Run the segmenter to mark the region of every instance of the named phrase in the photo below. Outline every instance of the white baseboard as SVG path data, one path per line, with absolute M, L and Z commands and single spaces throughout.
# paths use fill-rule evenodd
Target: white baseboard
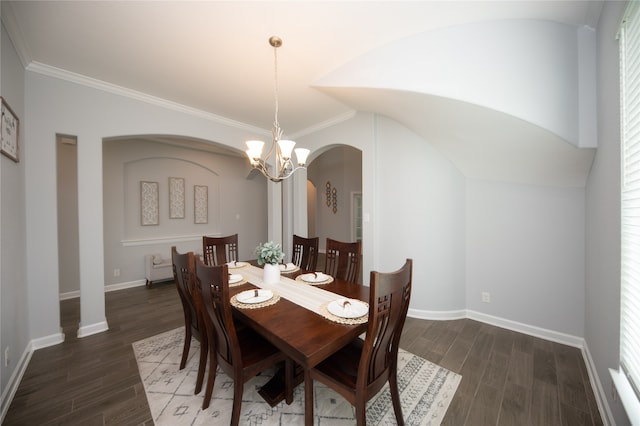
M 597 373 L 596 367 L 587 345 L 585 341 L 582 352 L 590 382 L 595 396 L 599 412 L 605 426 L 615 425 L 616 423 L 606 397 L 606 392 Z
M 115 291 L 130 288 L 146 285 L 146 280 L 136 280 L 134 281 L 105 285 L 105 292 Z M 80 297 L 80 290 L 75 291 L 67 292 L 59 294 L 59 300 L 66 300 Z
M 77 333 L 77 337 L 80 338 L 86 337 L 95 334 L 109 330 L 108 329 L 108 324 L 106 320 L 100 322 L 84 326 L 82 324 L 79 328 Z
M 575 336 L 522 323 L 497 317 L 471 310 L 467 310 L 467 318 L 473 319 L 485 323 L 525 334 L 551 341 L 582 349 L 584 346 L 584 338 Z
M 429 311 L 413 309 L 409 309 L 407 314 L 409 317 L 428 320 L 448 320 L 463 319 L 467 317 L 467 310 L 443 311 Z
M 61 328 L 61 333 L 54 334 L 31 340 L 30 345 L 30 349 L 31 351 L 47 347 L 56 345 L 63 342 L 65 338 L 65 334 L 63 333 Z
M 109 292 L 114 291 L 130 288 L 142 286 L 146 286 L 146 280 L 137 280 L 133 281 L 113 284 L 112 284 L 105 286 L 105 292 Z
M 33 344 L 28 344 L 18 362 L 9 380 L 5 389 L 3 390 L 1 398 L 0 425 L 2 424 L 21 381 L 27 368 L 33 352 Z

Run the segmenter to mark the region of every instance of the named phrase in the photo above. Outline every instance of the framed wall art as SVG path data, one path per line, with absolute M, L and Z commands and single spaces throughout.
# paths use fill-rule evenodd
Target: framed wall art
M 159 186 L 158 182 L 141 181 L 140 184 L 141 218 L 141 226 L 159 225 Z
M 1 103 L 1 114 L 0 137 L 1 143 L 0 148 L 0 152 L 15 162 L 19 162 L 19 120 L 15 113 L 11 109 L 5 100 L 6 99 L 0 97 Z
M 173 177 L 169 177 L 169 205 L 170 211 L 168 216 L 172 219 L 183 219 L 185 216 L 185 182 L 184 178 Z
M 194 185 L 194 224 L 208 224 L 208 186 L 198 185 Z

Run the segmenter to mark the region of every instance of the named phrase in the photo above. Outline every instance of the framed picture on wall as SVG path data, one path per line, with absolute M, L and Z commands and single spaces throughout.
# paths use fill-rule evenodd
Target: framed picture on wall
M 141 220 L 141 226 L 159 225 L 159 186 L 158 182 L 142 181 L 140 183 Z
M 18 155 L 19 151 L 19 120 L 15 113 L 11 109 L 5 100 L 6 99 L 0 97 L 1 103 L 1 115 L 0 138 L 1 141 L 0 152 L 15 162 L 19 161 Z
M 170 209 L 169 214 L 170 219 L 183 219 L 185 216 L 185 182 L 184 178 L 174 177 L 169 177 L 169 199 L 170 203 L 169 205 Z
M 208 186 L 198 185 L 194 185 L 194 224 L 208 224 Z

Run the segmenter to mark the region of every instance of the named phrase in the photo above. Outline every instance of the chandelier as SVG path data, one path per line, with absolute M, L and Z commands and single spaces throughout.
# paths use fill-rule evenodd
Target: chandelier
M 264 142 L 259 140 L 251 140 L 246 142 L 247 148 L 246 152 L 251 164 L 253 168 L 258 170 L 267 178 L 274 182 L 279 182 L 290 177 L 296 171 L 305 167 L 306 159 L 310 152 L 308 149 L 300 148 L 293 149 L 296 143 L 291 140 L 282 139 L 282 132 L 278 120 L 278 99 L 277 48 L 282 45 L 282 41 L 279 37 L 273 36 L 269 38 L 269 43 L 274 49 L 274 83 L 275 105 L 275 117 L 272 129 L 272 145 L 264 160 L 262 157 Z M 269 170 L 269 159 L 275 154 L 275 162 L 276 169 L 272 175 Z M 295 165 L 291 157 L 293 151 L 295 151 L 297 162 Z

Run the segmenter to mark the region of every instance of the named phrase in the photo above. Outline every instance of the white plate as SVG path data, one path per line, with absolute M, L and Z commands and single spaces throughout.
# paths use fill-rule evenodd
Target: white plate
M 327 307 L 328 311 L 333 314 L 340 317 L 345 318 L 358 318 L 363 316 L 368 313 L 368 305 L 358 300 L 350 299 L 339 299 L 329 303 Z M 345 302 L 349 302 L 349 303 L 345 305 Z
M 249 264 L 247 262 L 243 262 L 237 261 L 235 262 L 228 262 L 227 265 L 229 269 L 232 269 L 241 268 Z
M 307 282 L 316 283 L 327 281 L 330 277 L 330 276 L 320 272 L 319 272 L 314 273 L 316 274 L 312 273 L 303 274 L 300 276 L 302 280 Z
M 289 272 L 297 269 L 297 267 L 295 264 L 291 263 L 286 263 L 288 264 L 280 264 L 279 266 L 281 271 L 284 272 Z
M 238 274 L 229 274 L 229 284 L 234 284 L 239 282 L 242 281 L 243 277 L 242 275 Z
M 263 289 L 258 289 L 254 290 L 249 290 L 239 293 L 236 297 L 239 302 L 249 304 L 255 304 L 264 302 L 271 299 L 273 295 L 272 291 Z M 258 294 L 256 297 L 256 291 L 257 290 Z

